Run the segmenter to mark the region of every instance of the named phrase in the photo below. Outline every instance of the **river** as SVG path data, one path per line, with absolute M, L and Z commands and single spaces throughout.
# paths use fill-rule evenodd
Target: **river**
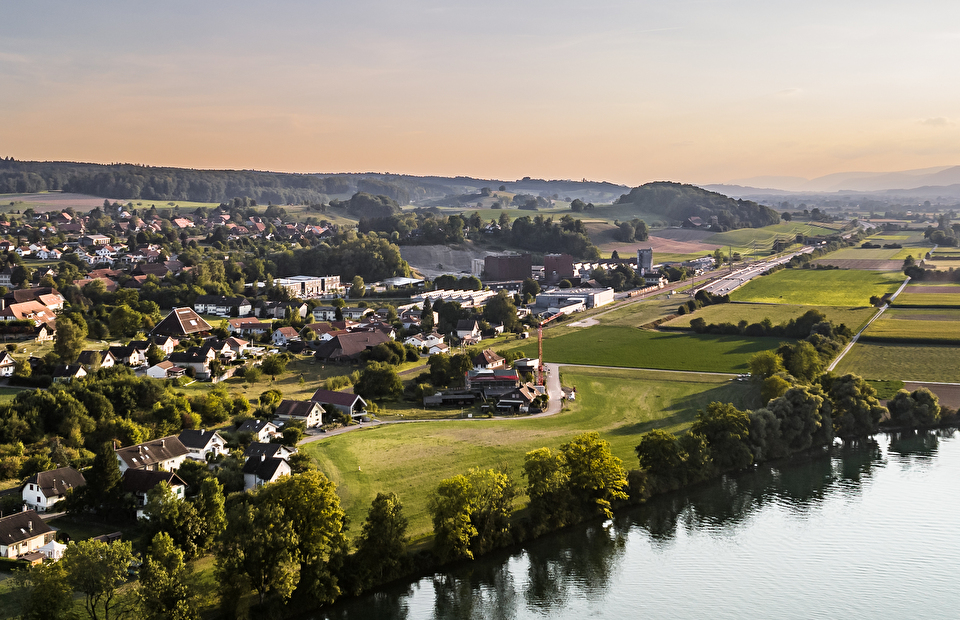
M 409 620 L 641 618 L 956 618 L 960 613 L 960 532 L 960 436 L 952 430 L 903 435 L 882 435 L 873 440 L 756 469 L 618 513 L 614 520 L 574 528 L 535 541 L 518 550 L 494 554 L 446 573 L 440 573 L 344 603 L 314 616 L 331 620 Z

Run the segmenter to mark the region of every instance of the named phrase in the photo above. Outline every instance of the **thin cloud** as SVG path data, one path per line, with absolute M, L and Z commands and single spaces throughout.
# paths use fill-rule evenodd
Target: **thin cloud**
M 949 126 L 953 124 L 950 120 L 944 117 L 935 117 L 931 118 L 922 119 L 918 121 L 920 125 L 931 127 L 945 127 Z

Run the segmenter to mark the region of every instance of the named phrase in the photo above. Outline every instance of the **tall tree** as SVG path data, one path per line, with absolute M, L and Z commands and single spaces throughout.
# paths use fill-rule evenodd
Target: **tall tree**
M 625 491 L 627 484 L 626 474 L 621 459 L 612 455 L 608 443 L 600 438 L 598 432 L 580 434 L 572 441 L 560 447 L 568 469 L 571 493 L 575 501 L 578 502 L 584 514 L 600 513 L 612 517 L 612 501 L 628 499 Z
M 122 587 L 126 582 L 130 565 L 134 558 L 131 541 L 107 543 L 93 540 L 84 540 L 68 546 L 64 553 L 62 560 L 72 588 L 83 595 L 84 606 L 91 620 L 108 620 L 125 616 L 132 608 L 133 602 L 127 593 L 122 591 Z
M 406 554 L 407 530 L 408 522 L 403 513 L 403 507 L 398 496 L 393 493 L 378 493 L 372 504 L 362 528 L 359 538 L 355 557 L 360 575 L 360 586 L 365 589 L 374 585 L 386 582 L 400 575 L 403 568 Z
M 153 537 L 149 552 L 144 559 L 140 572 L 137 594 L 140 615 L 147 620 L 199 620 L 199 615 L 196 594 L 191 586 L 191 574 L 184 562 L 184 553 L 178 549 L 168 534 L 161 532 Z
M 73 593 L 63 561 L 50 564 L 38 564 L 27 570 L 15 571 L 14 580 L 21 609 L 21 617 L 25 620 L 66 620 L 73 617 L 72 611 L 73 603 Z
M 61 315 L 56 320 L 56 332 L 53 350 L 64 364 L 74 363 L 84 346 L 87 335 L 87 325 L 82 318 L 71 318 Z

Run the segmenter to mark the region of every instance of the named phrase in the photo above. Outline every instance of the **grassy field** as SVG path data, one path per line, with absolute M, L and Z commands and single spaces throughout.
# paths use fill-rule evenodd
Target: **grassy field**
M 824 306 L 868 306 L 870 297 L 895 292 L 904 279 L 903 275 L 896 273 L 848 270 L 827 270 L 785 269 L 770 275 L 757 278 L 735 291 L 730 297 L 735 301 L 792 304 Z
M 928 381 L 941 382 L 960 382 L 960 348 L 953 346 L 893 344 L 858 342 L 839 363 L 835 370 L 835 374 L 854 373 L 872 380 Z
M 777 239 L 783 239 L 801 234 L 808 236 L 829 235 L 835 233 L 834 229 L 807 223 L 783 223 L 761 228 L 748 228 L 733 230 L 712 235 L 705 239 L 704 243 L 727 247 L 732 246 L 734 251 L 743 253 L 752 251 L 754 244 L 760 249 L 769 250 Z
M 599 325 L 562 334 L 544 340 L 544 361 L 557 363 L 708 372 L 736 373 L 745 371 L 750 357 L 759 351 L 775 349 L 783 339 L 771 338 L 745 338 L 737 336 L 717 336 L 660 332 Z M 527 357 L 537 357 L 537 342 L 533 341 L 519 347 Z
M 525 452 L 544 446 L 554 448 L 587 430 L 598 431 L 629 469 L 637 463 L 632 451 L 642 433 L 657 427 L 679 432 L 692 422 L 697 410 L 714 401 L 732 402 L 741 407 L 755 407 L 755 386 L 715 376 L 630 370 L 563 368 L 563 384 L 577 387 L 577 399 L 555 416 L 537 419 L 430 422 L 386 425 L 355 431 L 303 446 L 303 450 L 315 458 L 324 472 L 338 485 L 343 504 L 353 525 L 349 535 L 356 536 L 375 493 L 393 491 L 401 497 L 414 539 L 428 535 L 432 529 L 427 509 L 428 497 L 440 480 L 466 471 L 470 467 L 504 467 L 521 487 L 524 482 L 520 474 Z
M 668 327 L 689 327 L 691 319 L 702 318 L 709 324 L 713 323 L 717 324 L 725 322 L 736 324 L 742 319 L 752 323 L 757 323 L 768 317 L 774 325 L 797 318 L 812 308 L 808 306 L 785 304 L 768 304 L 734 303 L 710 306 L 699 309 L 695 313 L 681 316 L 663 324 Z M 856 331 L 876 313 L 876 309 L 864 307 L 840 307 L 825 306 L 815 308 L 824 313 L 830 321 L 838 325 L 842 323 Z
M 932 343 L 955 344 L 960 343 L 960 310 L 930 310 L 923 308 L 915 309 L 892 309 L 886 312 L 864 332 L 863 338 L 873 340 L 913 341 L 920 343 Z
M 931 307 L 956 307 L 960 308 L 960 290 L 956 293 L 909 293 L 909 286 L 905 291 L 898 296 L 892 306 Z

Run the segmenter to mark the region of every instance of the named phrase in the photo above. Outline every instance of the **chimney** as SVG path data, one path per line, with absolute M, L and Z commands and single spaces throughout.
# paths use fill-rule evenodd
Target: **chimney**
M 161 439 L 161 448 L 165 447 L 165 440 L 163 439 Z
M 261 462 L 264 462 L 265 460 L 265 453 L 261 453 L 260 458 Z
M 33 530 L 33 524 L 31 519 L 29 522 L 28 520 L 28 528 L 31 533 Z

